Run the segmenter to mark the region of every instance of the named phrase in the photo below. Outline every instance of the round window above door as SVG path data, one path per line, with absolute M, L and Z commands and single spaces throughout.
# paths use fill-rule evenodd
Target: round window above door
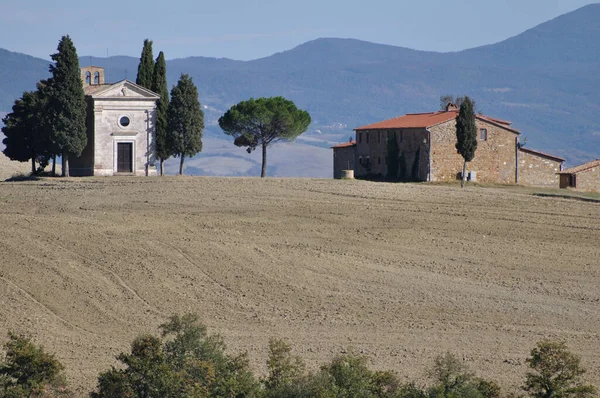
M 128 127 L 130 125 L 130 121 L 129 117 L 125 116 L 122 116 L 119 120 L 119 125 L 123 127 Z

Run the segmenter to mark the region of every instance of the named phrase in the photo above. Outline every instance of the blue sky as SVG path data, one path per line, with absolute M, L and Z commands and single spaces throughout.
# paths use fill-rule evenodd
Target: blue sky
M 245 60 L 258 58 L 289 49 L 304 42 L 321 37 L 336 37 L 351 38 L 424 50 L 443 51 L 454 51 L 500 41 L 520 33 L 538 24 L 596 1 L 592 0 L 329 0 L 218 0 L 214 1 L 182 0 L 161 1 L 123 0 L 59 0 L 52 2 L 45 0 L 0 0 L 0 47 L 48 59 L 62 35 L 69 34 L 73 39 L 80 55 L 106 56 L 108 50 L 109 55 L 127 55 L 139 57 L 143 40 L 148 37 L 154 41 L 154 53 L 163 50 L 168 59 L 196 56 L 224 57 Z

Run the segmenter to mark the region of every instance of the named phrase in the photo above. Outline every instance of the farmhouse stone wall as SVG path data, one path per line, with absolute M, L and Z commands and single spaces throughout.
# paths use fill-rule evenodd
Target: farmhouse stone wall
M 406 175 L 397 177 L 402 180 L 411 180 L 426 181 L 428 172 L 428 147 L 425 141 L 429 135 L 425 129 L 382 129 L 380 130 L 367 130 L 357 131 L 356 136 L 357 148 L 356 153 L 357 159 L 356 172 L 357 176 L 365 176 L 369 175 L 377 177 L 388 177 L 388 140 L 393 139 L 394 135 L 398 145 L 399 151 L 399 162 L 403 162 L 406 170 Z
M 559 188 L 559 176 L 558 174 L 561 170 L 562 162 L 542 156 L 519 150 L 519 183 L 521 184 L 534 186 Z
M 600 166 L 598 167 L 594 167 L 580 172 L 576 174 L 576 188 L 579 190 L 600 192 Z
M 333 164 L 334 169 L 333 174 L 335 179 L 339 179 L 342 178 L 342 170 L 355 170 L 356 146 L 344 146 L 346 147 L 335 148 L 333 149 L 334 165 Z
M 487 183 L 516 183 L 516 153 L 518 134 L 492 123 L 477 118 L 476 122 L 478 133 L 478 146 L 473 160 L 467 164 L 467 172 L 476 171 L 476 181 Z M 430 128 L 431 136 L 431 181 L 449 181 L 457 179 L 462 171 L 464 160 L 455 148 L 456 140 L 456 123 L 454 119 Z M 480 129 L 487 129 L 487 140 L 481 140 Z

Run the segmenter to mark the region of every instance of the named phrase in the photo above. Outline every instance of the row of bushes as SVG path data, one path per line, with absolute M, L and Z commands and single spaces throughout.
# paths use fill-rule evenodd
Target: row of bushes
M 267 363 L 268 375 L 264 378 L 256 378 L 250 370 L 247 354 L 231 355 L 226 353 L 224 341 L 219 335 L 209 334 L 196 315 L 188 314 L 181 316 L 175 315 L 159 328 L 161 336 L 143 335 L 133 340 L 130 353 L 121 353 L 117 358 L 123 366 L 111 368 L 99 375 L 96 390 L 90 393 L 91 398 L 152 398 L 207 397 L 239 398 L 243 397 L 274 398 L 308 397 L 331 398 L 483 398 L 517 397 L 513 394 L 504 395 L 496 382 L 477 377 L 467 369 L 463 362 L 450 353 L 438 356 L 428 371 L 432 383 L 427 386 L 401 382 L 394 372 L 369 370 L 366 358 L 352 353 L 338 356 L 315 372 L 308 372 L 302 359 L 292 354 L 290 345 L 280 340 L 270 340 Z M 34 344 L 29 338 L 10 333 L 5 348 L 5 356 L 0 362 L 0 397 L 71 397 L 64 374 L 64 368 L 55 357 Z M 522 390 L 527 396 L 539 398 L 596 397 L 596 388 L 582 383 L 580 377 L 584 372 L 578 357 L 568 351 L 563 342 L 540 341 L 532 350 L 527 362 L 532 370 L 526 374 Z

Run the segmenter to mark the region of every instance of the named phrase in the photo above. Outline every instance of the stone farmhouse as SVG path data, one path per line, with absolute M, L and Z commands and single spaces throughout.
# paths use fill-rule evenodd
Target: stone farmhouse
M 593 161 L 574 167 L 560 171 L 559 173 L 560 179 L 560 188 L 572 188 L 580 190 L 593 191 L 600 192 L 600 159 L 598 159 Z
M 338 178 L 349 163 L 357 177 L 388 178 L 388 140 L 396 139 L 399 150 L 399 179 L 417 181 L 451 181 L 461 178 L 463 159 L 455 148 L 456 138 L 456 130 L 455 126 L 458 108 L 451 103 L 444 111 L 425 113 L 411 114 L 356 128 L 356 140 L 351 142 L 334 146 L 334 177 Z M 468 176 L 471 180 L 490 183 L 522 183 L 544 186 L 558 186 L 557 173 L 561 170 L 564 159 L 521 147 L 519 140 L 520 132 L 511 126 L 511 122 L 479 114 L 475 118 L 478 134 L 478 147 L 473 161 L 468 163 Z
M 69 171 L 71 176 L 98 176 L 131 175 L 145 176 L 156 175 L 154 142 L 155 138 L 156 105 L 159 95 L 132 82 L 125 80 L 112 84 L 104 84 L 104 68 L 90 66 L 81 69 L 81 76 L 86 97 L 87 109 L 86 121 L 88 142 L 80 157 L 69 159 Z

